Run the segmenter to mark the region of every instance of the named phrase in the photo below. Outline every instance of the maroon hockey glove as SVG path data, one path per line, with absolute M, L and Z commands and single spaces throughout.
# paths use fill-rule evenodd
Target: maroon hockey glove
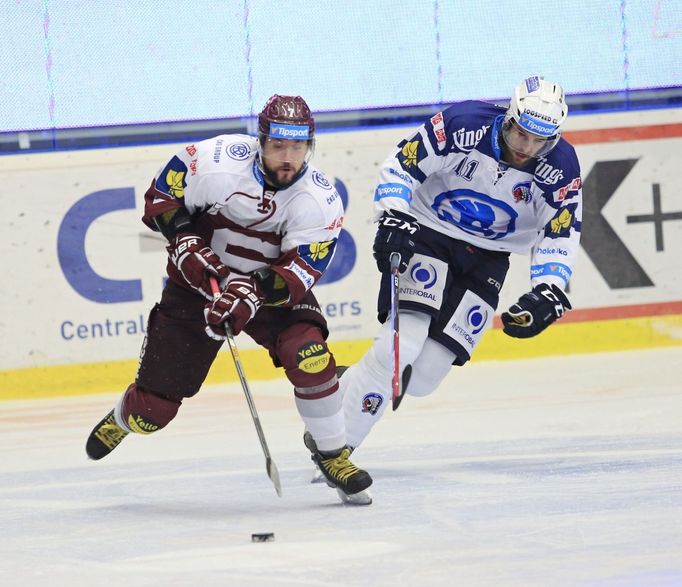
M 230 271 L 213 250 L 207 246 L 203 238 L 197 235 L 186 233 L 181 233 L 176 236 L 167 247 L 170 261 L 177 269 L 181 276 L 190 287 L 200 293 L 209 300 L 213 300 L 208 279 L 209 275 L 213 275 L 220 279 L 227 277 Z
M 507 312 L 502 313 L 501 318 L 504 326 L 503 330 L 507 335 L 518 338 L 527 338 L 537 335 L 558 319 L 564 315 L 565 311 L 572 308 L 570 303 L 564 292 L 557 285 L 540 284 L 532 289 L 532 291 L 521 296 L 517 303 L 512 305 Z
M 386 210 L 378 221 L 378 227 L 373 246 L 373 253 L 380 273 L 390 273 L 390 258 L 393 253 L 400 253 L 400 258 L 399 272 L 404 273 L 415 250 L 415 242 L 414 238 L 420 227 L 415 217 L 408 213 L 396 210 Z
M 207 323 L 206 332 L 210 337 L 216 340 L 226 340 L 223 322 L 227 321 L 233 334 L 237 335 L 254 316 L 262 304 L 264 296 L 255 280 L 251 278 L 238 278 L 231 281 L 226 288 L 215 301 L 205 306 L 204 314 Z

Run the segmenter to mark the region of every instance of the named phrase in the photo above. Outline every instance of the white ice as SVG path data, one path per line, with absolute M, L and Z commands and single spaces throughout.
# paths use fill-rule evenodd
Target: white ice
M 278 498 L 265 472 L 264 458 L 239 384 L 210 386 L 185 404 L 176 420 L 166 429 L 150 437 L 130 436 L 106 459 L 94 463 L 85 458 L 84 442 L 92 426 L 111 408 L 119 394 L 0 403 L 0 584 L 15 586 L 164 585 L 308 587 L 387 586 L 533 586 L 668 587 L 682 583 L 682 347 L 508 362 L 481 362 L 454 370 L 438 392 L 427 398 L 407 397 L 397 412 L 388 413 L 352 460 L 372 473 L 374 505 L 363 507 L 342 506 L 333 489 L 309 483 L 313 468 L 301 439 L 302 429 L 287 381 L 251 383 L 265 434 L 282 479 L 284 497 Z M 251 543 L 251 533 L 275 532 L 274 543 Z

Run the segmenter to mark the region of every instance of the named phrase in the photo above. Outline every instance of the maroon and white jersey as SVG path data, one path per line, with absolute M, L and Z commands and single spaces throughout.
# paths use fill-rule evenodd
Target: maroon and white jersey
M 153 218 L 184 206 L 194 218 L 194 233 L 201 235 L 233 273 L 247 275 L 267 267 L 278 274 L 287 286 L 290 296 L 281 303 L 296 304 L 322 275 L 332 259 L 343 221 L 343 205 L 339 193 L 322 172 L 309 165 L 290 187 L 275 191 L 267 188 L 257 160 L 258 147 L 257 138 L 245 135 L 221 135 L 186 147 L 159 170 L 145 196 L 145 213 L 142 221 L 156 230 Z M 169 263 L 169 277 L 180 286 L 185 285 Z

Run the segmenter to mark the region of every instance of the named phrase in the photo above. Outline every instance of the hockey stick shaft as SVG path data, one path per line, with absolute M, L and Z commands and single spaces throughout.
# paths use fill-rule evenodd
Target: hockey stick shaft
M 271 456 L 260 421 L 254 400 L 249 387 L 238 351 L 234 337 L 228 324 L 226 322 L 225 329 L 228 343 L 235 367 L 239 377 L 241 384 L 266 461 L 266 471 L 274 486 L 278 496 L 282 496 L 281 482 L 278 470 Z M 210 284 L 214 300 L 220 297 L 220 291 L 218 283 L 214 277 L 210 277 Z
M 400 274 L 399 269 L 401 258 L 400 253 L 392 253 L 390 257 L 391 283 L 391 313 L 390 317 L 393 336 L 392 340 L 393 362 L 392 389 L 392 409 L 396 411 L 402 400 L 403 394 L 401 393 L 400 378 L 399 341 L 400 341 L 399 326 L 399 278 Z

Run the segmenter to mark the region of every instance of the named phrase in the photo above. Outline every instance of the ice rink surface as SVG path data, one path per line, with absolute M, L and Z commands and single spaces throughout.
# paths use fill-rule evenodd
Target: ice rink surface
M 666 587 L 682 585 L 682 346 L 677 348 L 507 362 L 482 362 L 455 369 L 437 392 L 428 398 L 407 397 L 397 412 L 387 414 L 352 460 L 372 473 L 374 504 L 366 507 L 343 506 L 332 489 L 309 483 L 313 468 L 301 440 L 302 428 L 287 381 L 251 383 L 264 430 L 283 482 L 283 498 L 278 498 L 265 472 L 264 458 L 239 384 L 208 387 L 184 405 L 174 423 L 152 437 L 130 436 L 103 462 L 87 461 L 83 443 L 92 427 L 112 407 L 119 394 L 0 403 L 0 581 L 5 586 L 66 585 L 305 587 L 378 586 L 535 586 Z M 275 532 L 275 542 L 251 543 L 251 533 Z

